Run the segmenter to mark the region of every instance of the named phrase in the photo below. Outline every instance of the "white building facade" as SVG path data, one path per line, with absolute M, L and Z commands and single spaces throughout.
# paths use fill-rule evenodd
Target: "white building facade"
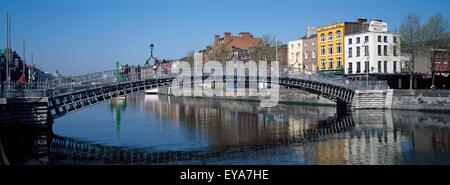
M 303 59 L 302 55 L 303 49 L 303 43 L 302 39 L 297 40 L 291 41 L 288 44 L 288 67 L 291 71 L 295 71 L 298 72 L 302 69 L 303 63 Z
M 400 73 L 404 65 L 403 57 L 401 57 L 400 46 L 400 35 L 395 33 L 389 33 L 387 29 L 387 24 L 380 21 L 371 21 L 368 31 L 345 36 L 345 75 L 372 74 L 391 74 Z

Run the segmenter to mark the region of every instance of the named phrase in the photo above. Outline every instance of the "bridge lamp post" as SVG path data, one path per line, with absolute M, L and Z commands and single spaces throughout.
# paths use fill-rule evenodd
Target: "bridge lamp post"
M 150 44 L 151 54 L 151 58 L 153 58 L 153 54 L 154 44 L 152 43 Z
M 153 58 L 154 58 L 153 55 L 154 44 L 152 42 L 150 45 L 151 53 L 151 55 L 149 59 L 146 61 L 146 65 L 148 65 L 150 60 Z

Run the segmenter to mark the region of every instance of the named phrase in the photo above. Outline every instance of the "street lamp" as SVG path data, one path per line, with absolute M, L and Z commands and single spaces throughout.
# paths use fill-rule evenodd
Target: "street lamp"
M 153 52 L 154 44 L 152 42 L 150 45 L 151 52 L 151 56 L 153 56 Z
M 146 65 L 148 65 L 150 60 L 153 58 L 154 60 L 153 53 L 154 45 L 152 42 L 150 45 L 151 53 L 151 55 L 149 59 L 146 61 Z

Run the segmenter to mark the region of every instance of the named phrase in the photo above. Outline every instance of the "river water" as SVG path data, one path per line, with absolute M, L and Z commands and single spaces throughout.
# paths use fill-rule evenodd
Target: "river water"
M 281 105 L 271 108 L 261 108 L 257 102 L 251 102 L 195 98 L 185 98 L 169 96 L 136 94 L 124 100 L 115 100 L 97 105 L 66 116 L 56 120 L 53 126 L 53 132 L 59 139 L 65 141 L 64 145 L 53 146 L 50 153 L 50 162 L 57 164 L 147 164 L 153 159 L 151 163 L 166 164 L 283 164 L 321 164 L 367 164 L 371 165 L 386 164 L 450 164 L 450 114 L 426 112 L 383 110 L 361 110 L 342 115 L 336 115 L 336 108 L 292 105 Z M 70 145 L 70 143 L 77 143 L 87 147 L 85 149 Z

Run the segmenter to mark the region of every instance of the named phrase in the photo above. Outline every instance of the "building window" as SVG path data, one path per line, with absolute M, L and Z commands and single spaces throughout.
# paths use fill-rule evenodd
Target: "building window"
M 361 73 L 361 66 L 360 62 L 357 62 L 357 66 L 356 73 Z
M 370 73 L 369 68 L 369 61 L 365 61 L 365 68 L 364 73 Z
M 388 56 L 388 51 L 387 46 L 384 46 L 384 56 Z
M 328 47 L 329 51 L 328 52 L 329 55 L 333 55 L 333 45 L 330 44 Z
M 384 36 L 384 42 L 387 43 L 388 41 L 388 37 L 386 36 Z
M 378 45 L 378 56 L 382 56 L 382 46 L 380 45 Z
M 301 44 L 299 42 L 298 44 L 298 48 L 301 48 Z
M 337 58 L 336 62 L 337 66 L 337 68 L 341 68 L 341 64 L 342 60 L 341 58 Z
M 294 44 L 291 44 L 291 48 L 293 49 L 294 48 Z
M 381 71 L 382 67 L 382 62 L 380 61 L 378 61 L 378 73 L 382 73 L 382 69 Z
M 348 51 L 348 57 L 351 58 L 352 58 L 352 47 L 350 47 Z
M 393 42 L 396 43 L 397 43 L 397 37 L 394 36 L 393 38 Z
M 369 42 L 369 36 L 365 36 L 365 41 L 366 43 Z
M 384 61 L 384 73 L 387 73 L 387 61 Z
M 333 39 L 333 34 L 334 33 L 330 32 L 328 34 L 328 41 L 332 41 Z
M 336 34 L 336 40 L 341 40 L 341 31 L 337 31 Z
M 304 47 L 307 47 L 307 42 L 305 42 L 304 45 Z M 300 47 L 300 44 L 299 45 Z
M 393 56 L 397 56 L 397 46 L 393 46 Z
M 298 64 L 299 61 L 300 56 L 301 58 L 301 53 L 299 52 L 297 52 L 296 55 L 296 61 Z
M 393 64 L 393 72 L 396 73 L 397 73 L 397 61 L 394 61 Z
M 357 49 L 356 53 L 357 51 L 356 56 L 356 57 L 360 57 L 360 47 L 358 45 Z
M 327 69 L 332 70 L 334 66 L 333 63 L 333 59 L 329 59 L 328 61 L 329 65 L 329 68 Z
M 321 56 L 324 56 L 325 54 L 325 46 L 321 46 Z
M 349 38 L 348 43 L 350 46 L 352 43 L 352 38 Z
M 357 37 L 356 42 L 356 44 L 359 44 L 360 42 L 360 37 Z
M 325 42 L 325 34 L 321 34 L 321 40 L 319 41 L 324 42 Z
M 340 43 L 336 45 L 336 48 L 337 54 L 341 54 L 342 52 L 342 47 L 341 43 Z
M 353 69 L 352 64 L 350 61 L 348 64 L 348 73 L 351 74 L 353 73 L 353 70 L 352 67 Z
M 326 62 L 325 64 L 325 59 L 321 59 L 321 69 L 325 69 L 325 68 Z
M 382 42 L 382 36 L 378 36 L 378 42 Z
M 312 54 L 312 58 L 315 59 L 316 57 L 316 51 L 313 51 Z
M 364 46 L 364 50 L 365 54 L 364 56 L 369 56 L 369 46 Z
M 312 45 L 313 46 L 315 46 L 315 42 L 313 40 Z
M 305 60 L 308 59 L 308 52 L 305 52 L 304 54 L 304 58 Z

